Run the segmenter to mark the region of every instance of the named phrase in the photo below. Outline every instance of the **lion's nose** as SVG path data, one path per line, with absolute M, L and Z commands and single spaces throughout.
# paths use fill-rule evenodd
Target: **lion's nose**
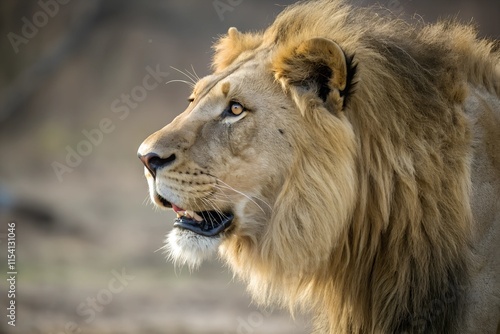
M 142 156 L 139 152 L 138 155 L 139 158 L 152 175 L 154 177 L 156 177 L 156 174 L 157 170 L 163 167 L 170 165 L 176 158 L 175 154 L 172 154 L 166 158 L 161 157 L 155 153 L 150 153 L 143 155 Z

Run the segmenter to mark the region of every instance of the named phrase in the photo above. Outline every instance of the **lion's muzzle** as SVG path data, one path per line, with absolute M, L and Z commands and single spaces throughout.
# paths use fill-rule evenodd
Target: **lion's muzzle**
M 140 153 L 138 153 L 138 155 L 139 159 L 140 159 L 151 174 L 154 179 L 155 179 L 157 170 L 163 167 L 165 167 L 171 164 L 176 159 L 176 155 L 172 154 L 166 158 L 162 158 L 158 155 L 154 153 L 148 153 L 144 155 Z
M 198 235 L 206 237 L 214 237 L 219 235 L 229 227 L 234 218 L 233 213 L 217 210 L 208 210 L 204 211 L 200 210 L 195 211 L 193 208 L 184 209 L 179 207 L 180 203 L 173 203 L 174 200 L 163 197 L 159 192 L 156 183 L 162 179 L 164 173 L 175 173 L 171 170 L 176 168 L 175 165 L 179 163 L 179 159 L 175 151 L 167 150 L 168 154 L 162 155 L 155 152 L 147 142 L 139 147 L 138 157 L 144 165 L 146 170 L 145 172 L 147 177 L 154 182 L 150 182 L 152 201 L 161 207 L 170 208 L 178 215 L 174 222 L 174 227 L 180 229 L 192 232 Z M 175 178 L 179 176 L 169 176 Z M 186 193 L 188 195 L 189 189 Z M 181 185 L 186 182 L 185 180 Z

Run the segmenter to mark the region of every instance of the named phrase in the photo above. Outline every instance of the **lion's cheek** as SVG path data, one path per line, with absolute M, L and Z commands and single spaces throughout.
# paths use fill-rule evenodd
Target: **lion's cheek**
M 250 159 L 252 156 L 253 150 L 252 148 L 257 146 L 259 141 L 257 137 L 257 128 L 255 122 L 255 118 L 250 116 L 244 119 L 239 123 L 233 124 L 228 126 L 227 131 L 228 134 L 227 139 L 227 146 L 229 150 L 230 155 L 236 157 L 240 157 L 245 160 L 249 159 L 248 153 L 250 153 Z M 247 152 L 250 150 L 251 152 Z

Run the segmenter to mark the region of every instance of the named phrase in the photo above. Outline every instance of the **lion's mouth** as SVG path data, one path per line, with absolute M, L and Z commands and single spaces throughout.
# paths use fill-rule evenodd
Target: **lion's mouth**
M 223 213 L 216 211 L 200 211 L 186 210 L 166 201 L 164 198 L 161 198 L 162 203 L 166 206 L 171 208 L 176 213 L 177 217 L 174 222 L 174 227 L 190 231 L 203 236 L 210 237 L 217 236 L 228 228 L 233 220 L 234 216 L 232 213 Z

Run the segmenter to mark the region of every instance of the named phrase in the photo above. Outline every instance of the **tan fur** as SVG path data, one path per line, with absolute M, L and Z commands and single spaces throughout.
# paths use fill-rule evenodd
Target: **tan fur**
M 354 9 L 340 1 L 319 0 L 297 4 L 285 10 L 263 34 L 243 34 L 233 29 L 215 46 L 214 73 L 197 84 L 195 101 L 175 121 L 146 140 L 139 152 L 155 152 L 163 156 L 177 154 L 176 164 L 164 172 L 164 180 L 186 177 L 186 170 L 199 168 L 215 178 L 203 182 L 203 189 L 215 189 L 209 196 L 190 178 L 172 187 L 159 177 L 149 186 L 178 205 L 206 209 L 208 201 L 224 212 L 230 209 L 236 216 L 233 228 L 220 237 L 219 252 L 241 278 L 248 282 L 250 292 L 258 302 L 305 308 L 316 313 L 316 333 L 496 333 L 500 322 L 500 144 L 500 57 L 492 42 L 478 39 L 473 28 L 449 22 L 419 27 L 375 14 L 372 9 Z M 235 100 L 248 107 L 249 111 L 218 126 L 218 117 L 228 102 Z M 169 245 L 183 261 L 200 262 L 182 254 L 187 239 L 175 234 Z M 210 248 L 197 239 L 192 248 L 205 251 Z
M 262 41 L 259 35 L 253 34 L 242 34 L 234 28 L 230 28 L 227 35 L 221 38 L 214 47 L 215 55 L 213 63 L 213 67 L 215 71 L 225 68 L 244 52 L 253 50 L 260 45 L 261 41 Z

